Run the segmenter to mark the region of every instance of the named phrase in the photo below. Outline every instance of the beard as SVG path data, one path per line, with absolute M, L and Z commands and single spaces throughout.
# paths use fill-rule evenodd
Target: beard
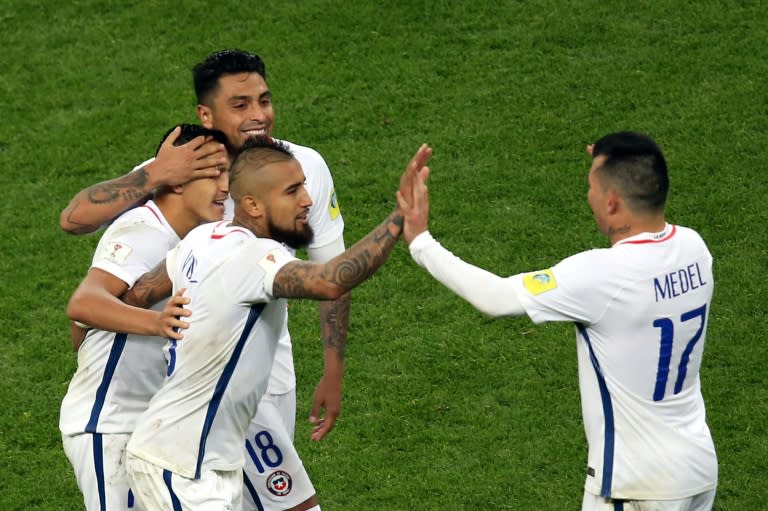
M 276 226 L 270 221 L 268 221 L 268 226 L 271 237 L 274 240 L 284 244 L 293 249 L 296 250 L 306 247 L 314 239 L 314 230 L 308 225 L 302 230 L 286 230 Z

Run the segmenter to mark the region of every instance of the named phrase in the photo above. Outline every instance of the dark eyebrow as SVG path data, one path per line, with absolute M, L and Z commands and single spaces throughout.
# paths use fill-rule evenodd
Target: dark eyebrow
M 253 96 L 247 95 L 241 95 L 237 96 L 231 96 L 229 99 L 230 102 L 237 101 L 250 101 Z M 266 97 L 271 97 L 272 95 L 271 91 L 267 90 L 260 94 L 258 97 L 259 100 L 263 99 Z

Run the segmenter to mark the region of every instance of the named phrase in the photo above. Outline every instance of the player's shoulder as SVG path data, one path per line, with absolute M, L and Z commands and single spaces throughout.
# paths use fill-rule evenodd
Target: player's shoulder
M 316 150 L 310 147 L 297 144 L 287 140 L 277 139 L 288 147 L 294 155 L 294 156 L 302 165 L 307 172 L 307 167 L 313 168 L 320 165 L 327 168 L 327 164 L 321 154 Z
M 679 225 L 674 225 L 676 231 L 676 235 L 680 236 L 680 238 L 684 240 L 688 240 L 706 245 L 706 243 L 703 238 L 701 234 L 693 228 Z
M 114 220 L 106 229 L 105 234 L 117 232 L 135 231 L 139 232 L 144 231 L 168 231 L 167 221 L 161 211 L 151 200 L 149 202 L 131 209 L 125 212 Z

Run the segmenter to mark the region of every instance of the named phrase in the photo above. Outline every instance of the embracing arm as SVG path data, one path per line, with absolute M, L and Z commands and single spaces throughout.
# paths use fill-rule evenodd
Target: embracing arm
M 225 148 L 215 140 L 198 137 L 185 144 L 178 146 L 173 145 L 181 131 L 178 127 L 164 140 L 155 159 L 123 176 L 93 185 L 77 193 L 60 215 L 60 228 L 71 234 L 83 234 L 92 232 L 132 207 L 147 201 L 153 190 L 159 186 L 180 184 L 195 178 L 204 177 L 216 177 L 219 173 L 218 167 L 227 161 Z
M 145 202 L 149 198 L 153 187 L 149 182 L 149 175 L 146 166 L 121 177 L 93 185 L 77 193 L 60 215 L 60 227 L 66 232 L 73 234 L 83 234 L 92 232 L 135 205 Z
M 151 336 L 173 337 L 178 338 L 173 327 L 183 327 L 180 320 L 169 320 L 164 313 L 126 305 L 119 297 L 125 292 L 128 286 L 125 282 L 110 273 L 98 268 L 92 268 L 70 298 L 67 309 L 67 315 L 69 319 L 101 330 Z M 73 339 L 73 347 L 77 350 L 85 335 L 73 328 L 71 323 L 70 328 Z M 179 305 L 177 301 L 169 301 L 169 306 Z
M 121 297 L 122 301 L 131 306 L 143 308 L 148 308 L 170 296 L 172 291 L 172 283 L 167 273 L 165 259 L 159 263 L 151 270 L 140 277 L 133 287 L 126 292 Z

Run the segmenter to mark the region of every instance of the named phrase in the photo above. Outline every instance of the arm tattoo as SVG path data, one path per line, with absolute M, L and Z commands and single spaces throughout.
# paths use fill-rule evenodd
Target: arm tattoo
M 149 194 L 143 189 L 149 179 L 144 168 L 138 170 L 130 173 L 122 178 L 108 182 L 100 183 L 91 187 L 87 191 L 88 201 L 92 204 L 106 204 L 115 202 L 121 199 L 132 204 L 137 202 Z
M 172 289 L 172 283 L 167 274 L 165 266 L 165 260 L 164 260 L 149 272 L 145 274 L 136 282 L 134 286 L 120 297 L 126 304 L 142 308 L 148 308 L 160 301 L 170 296 Z
M 347 293 L 337 300 L 331 301 L 321 301 L 319 305 L 323 343 L 324 347 L 331 349 L 336 352 L 340 361 L 344 359 L 348 330 L 351 296 Z
M 144 187 L 148 180 L 147 172 L 143 168 L 117 179 L 96 184 L 78 193 L 62 213 L 66 230 L 74 234 L 83 234 L 92 232 L 130 208 L 149 199 L 150 194 L 144 191 Z
M 349 249 L 323 265 L 301 261 L 291 262 L 278 271 L 273 284 L 273 295 L 277 297 L 296 297 L 324 299 L 334 295 L 330 292 L 334 290 L 345 293 L 372 275 L 387 259 L 402 232 L 403 218 L 399 211 L 395 211 L 381 224 Z

